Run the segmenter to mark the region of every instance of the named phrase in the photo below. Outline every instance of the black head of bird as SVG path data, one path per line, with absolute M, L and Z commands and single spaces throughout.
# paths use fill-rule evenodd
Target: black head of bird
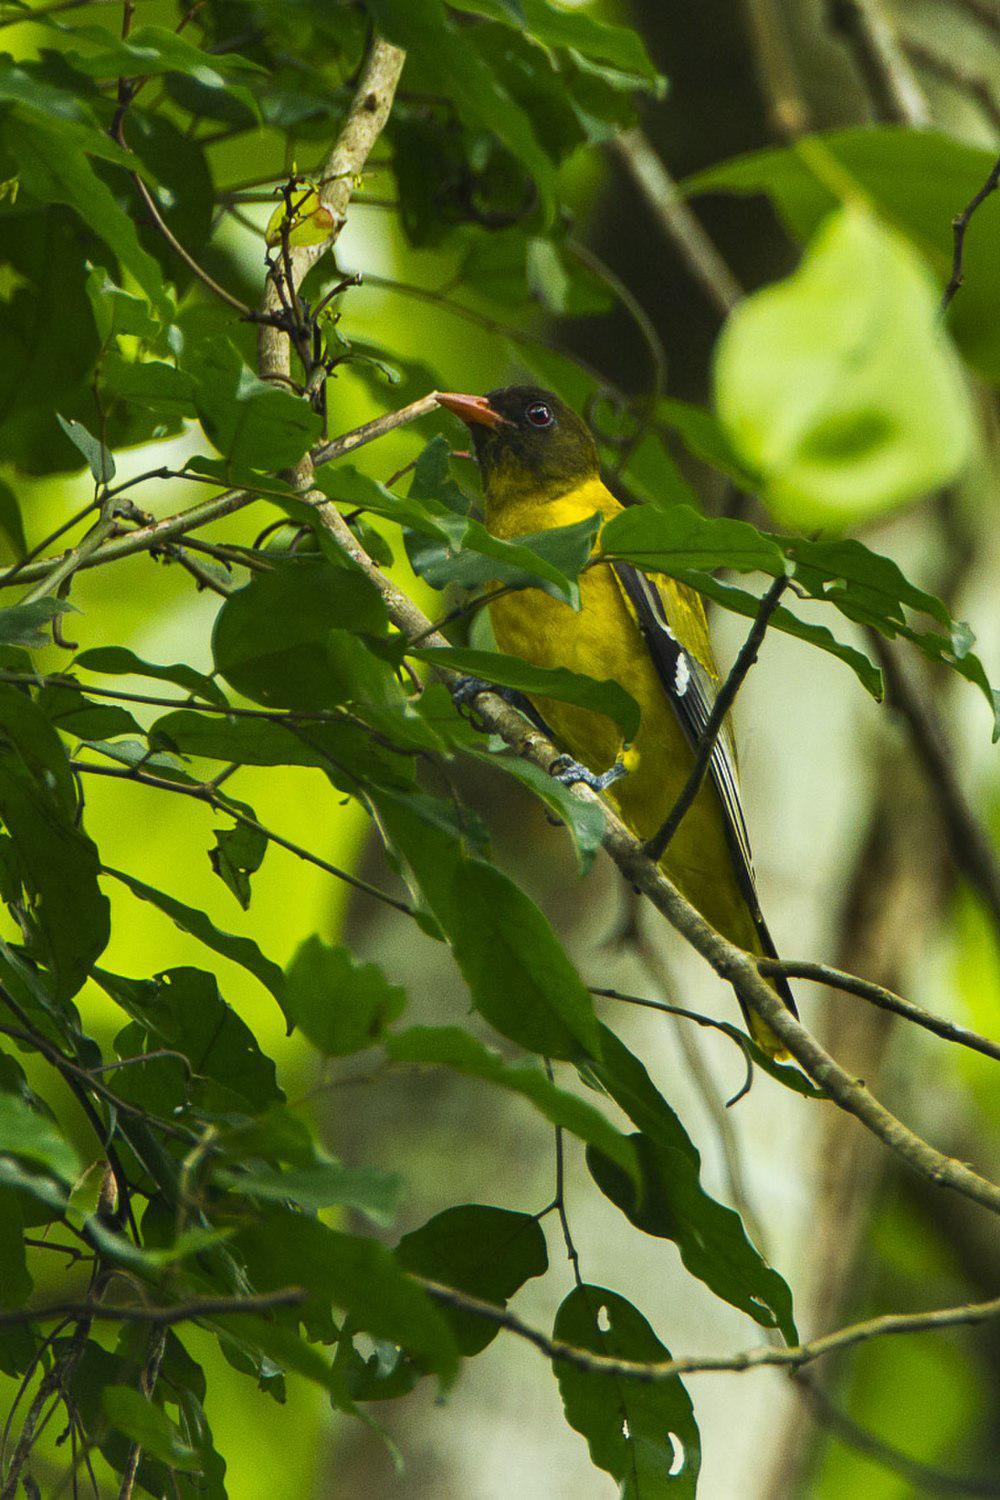
M 488 499 L 501 500 L 525 494 L 554 498 L 599 475 L 599 457 L 595 441 L 583 420 L 554 393 L 534 386 L 513 386 L 489 392 L 486 397 L 440 392 L 437 401 L 468 424 Z

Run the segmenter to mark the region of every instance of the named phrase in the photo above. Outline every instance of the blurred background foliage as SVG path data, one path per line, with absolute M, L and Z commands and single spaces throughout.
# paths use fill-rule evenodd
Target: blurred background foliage
M 619 137 L 636 119 L 676 182 L 694 177 L 692 205 L 739 286 L 750 291 L 791 274 L 823 210 L 775 190 L 768 165 L 712 174 L 718 164 L 816 132 L 879 126 L 907 133 L 880 161 L 828 147 L 925 257 L 921 274 L 947 279 L 952 218 L 970 198 L 997 143 L 999 28 L 988 1 L 905 0 L 877 7 L 914 87 L 915 121 L 874 90 L 852 42 L 855 6 L 811 0 L 708 0 L 695 7 L 645 0 L 564 7 L 635 27 L 664 83 L 575 58 L 567 99 L 545 94 L 536 47 L 491 17 L 505 6 L 468 1 L 456 37 L 482 52 L 555 149 L 547 163 L 516 161 L 484 128 L 456 128 L 451 102 L 468 89 L 445 56 L 411 56 L 391 122 L 366 169 L 335 251 L 338 269 L 364 277 L 338 301 L 350 356 L 328 385 L 331 433 L 437 388 L 481 391 L 529 375 L 576 398 L 622 456 L 633 413 L 661 399 L 708 404 L 727 293 L 696 275 L 641 187 L 642 165 Z M 994 1035 L 1000 997 L 999 917 L 954 850 L 937 795 L 911 753 L 906 711 L 873 702 L 841 663 L 775 631 L 740 700 L 743 781 L 765 904 L 780 952 L 836 962 Z M 739 1074 L 732 1046 L 717 1033 L 682 1034 L 663 1016 L 623 1008 L 613 1023 L 664 1089 L 702 1151 L 709 1189 L 738 1207 L 794 1290 L 799 1330 L 818 1331 L 879 1312 L 977 1300 L 996 1293 L 997 1240 L 987 1216 L 907 1175 L 849 1120 L 760 1080 L 729 1119 L 718 1108 Z M 1000 1493 L 1000 1345 L 986 1329 L 869 1344 L 793 1381 L 776 1371 L 692 1377 L 706 1497 Z M 292 1374 L 280 1406 L 225 1364 L 208 1333 L 191 1331 L 187 1344 L 209 1373 L 205 1406 L 232 1495 L 590 1496 L 614 1491 L 563 1419 L 552 1374 L 526 1345 L 500 1337 L 441 1402 L 430 1383 L 377 1409 L 386 1436 L 334 1414 L 319 1388 Z M 168 71 L 161 125 L 134 125 L 163 184 L 159 205 L 211 274 L 251 306 L 258 302 L 275 178 L 316 167 L 338 127 L 366 40 L 361 7 L 209 0 L 208 35 L 255 63 L 262 24 L 275 83 L 259 121 L 251 77 L 234 69 L 221 85 Z M 217 976 L 331 1151 L 346 1163 L 389 1162 L 408 1185 L 390 1241 L 456 1201 L 522 1208 L 551 1197 L 552 1130 L 518 1101 L 441 1070 L 325 1085 L 325 1064 L 241 969 L 219 957 Z M 411 1024 L 464 1021 L 469 997 L 446 951 L 406 919 L 274 847 L 253 879 L 253 904 L 243 912 L 208 861 L 216 815 L 192 801 L 93 777 L 86 784 L 86 826 L 107 862 L 183 898 L 284 966 L 311 933 L 349 946 L 409 991 Z M 94 485 L 53 423 L 38 421 L 40 391 L 66 416 L 94 425 L 88 374 L 97 348 L 78 251 L 58 218 L 45 240 L 11 208 L 4 218 L 3 453 L 7 556 L 43 537 L 90 499 Z M 916 485 L 921 503 L 863 520 L 859 534 L 974 626 L 990 680 L 1000 678 L 1000 614 L 996 586 L 996 413 L 986 389 L 1000 368 L 997 197 L 974 220 L 954 321 L 976 425 L 971 461 Z M 495 857 L 544 908 L 588 982 L 667 998 L 733 1018 L 730 996 L 601 861 L 581 884 L 567 838 L 512 780 L 462 761 L 456 777 L 493 831 Z M 991 1167 L 1000 1135 L 995 1065 L 840 996 L 801 985 L 803 1013 L 836 1055 L 948 1154 Z M 580 1155 L 567 1163 L 574 1232 L 589 1281 L 625 1289 L 675 1351 L 739 1349 L 755 1330 L 685 1275 L 671 1250 L 634 1232 L 590 1183 Z M 118 641 L 146 659 L 209 670 L 217 598 L 168 559 L 142 555 L 77 576 L 64 628 L 82 650 Z M 315 770 L 245 767 L 236 790 L 266 825 L 381 886 L 394 878 L 358 804 L 318 790 Z M 997 848 L 1000 783 L 984 705 L 965 683 L 909 654 L 904 686 L 940 718 L 954 775 Z M 622 482 L 766 525 L 760 502 L 676 438 L 628 457 Z M 200 945 L 146 902 L 107 882 L 113 917 L 103 967 L 136 976 L 205 960 Z M 14 3 L 2 6 L 3 47 L 58 85 L 62 56 L 103 45 L 80 25 L 115 28 L 111 6 L 80 6 L 31 26 Z M 179 416 L 170 443 L 140 405 L 115 407 L 106 430 L 122 479 L 205 448 Z M 182 294 L 180 324 L 226 330 L 253 363 L 253 331 L 213 307 L 139 212 L 139 241 Z M 413 460 L 433 432 L 458 433 L 440 416 L 360 450 L 356 467 L 381 482 Z M 553 1236 L 550 1279 L 528 1283 L 517 1306 L 543 1325 L 572 1278 Z M 89 1160 L 86 1124 L 34 1055 L 20 1060 Z M 77 999 L 89 1031 L 109 1050 L 122 1013 L 92 981 Z M 251 544 L 263 525 L 259 507 L 219 523 L 207 537 Z M 720 608 L 713 619 L 723 661 L 731 660 L 746 624 Z M 40 1298 L 62 1292 L 66 1274 L 39 1253 L 30 1264 Z M 154 500 L 159 515 L 202 499 L 201 487 L 178 480 Z M 166 0 L 139 0 L 137 23 L 173 27 L 178 10 Z M 397 545 L 397 575 L 434 618 L 441 599 L 411 574 Z M 558 233 L 534 232 L 532 215 L 548 193 L 558 204 Z M 54 643 L 33 654 L 40 671 L 63 670 L 67 653 Z M 840 622 L 845 642 L 872 651 L 866 630 Z M 61 1472 L 55 1422 L 45 1448 L 51 1476 Z M 392 32 L 398 6 L 371 4 L 371 15 Z M 391 378 L 356 355 L 387 360 Z

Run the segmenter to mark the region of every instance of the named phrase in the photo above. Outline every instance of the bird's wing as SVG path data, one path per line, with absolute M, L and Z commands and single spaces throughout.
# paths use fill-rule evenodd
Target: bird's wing
M 670 588 L 669 600 L 656 582 L 629 564 L 615 562 L 612 566 L 638 624 L 663 689 L 676 714 L 693 752 L 697 749 L 706 728 L 716 696 L 717 674 L 701 598 L 681 585 Z M 731 726 L 727 718 L 716 738 L 709 763 L 709 776 L 719 798 L 738 882 L 756 927 L 763 951 L 769 956 L 778 957 L 763 917 L 757 892 L 748 831 L 741 802 L 735 745 Z M 779 980 L 776 987 L 787 1005 L 797 1014 L 788 985 Z

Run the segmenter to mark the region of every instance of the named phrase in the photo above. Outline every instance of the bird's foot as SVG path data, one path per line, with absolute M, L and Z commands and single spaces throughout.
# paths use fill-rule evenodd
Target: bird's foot
M 550 774 L 564 785 L 570 786 L 576 783 L 583 783 L 596 792 L 602 792 L 609 786 L 627 774 L 627 768 L 621 759 L 616 760 L 615 764 L 602 774 L 595 773 L 585 766 L 568 755 L 559 755 L 550 766 Z
M 524 695 L 512 688 L 496 685 L 486 680 L 470 675 L 460 677 L 451 689 L 452 697 L 457 707 L 469 706 L 479 694 L 486 692 L 493 693 L 511 706 L 519 709 L 524 713 L 530 706 Z

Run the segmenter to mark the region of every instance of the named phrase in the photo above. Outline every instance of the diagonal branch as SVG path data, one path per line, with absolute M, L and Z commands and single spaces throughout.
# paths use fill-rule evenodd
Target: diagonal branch
M 1000 1187 L 930 1146 L 885 1108 L 859 1080 L 851 1077 L 785 1007 L 757 969 L 756 961 L 715 931 L 651 859 L 611 808 L 588 788 L 578 783 L 571 791 L 579 799 L 600 808 L 604 819 L 603 847 L 632 885 L 645 895 L 689 943 L 771 1028 L 811 1078 L 827 1091 L 841 1108 L 857 1117 L 862 1124 L 917 1171 L 938 1185 L 945 1186 L 1000 1214 Z M 420 635 L 429 646 L 447 646 L 420 609 L 372 561 L 333 504 L 316 504 L 318 516 L 340 546 L 378 589 L 392 621 L 410 639 Z M 483 722 L 518 753 L 548 772 L 559 754 L 555 745 L 492 691 L 476 695 L 476 710 Z M 452 688 L 458 683 L 457 673 L 436 668 L 438 677 Z
M 987 179 L 965 207 L 953 220 L 953 259 L 950 277 L 942 298 L 941 313 L 945 313 L 964 281 L 964 254 L 965 240 L 971 219 L 984 201 L 1000 188 L 1000 157 L 998 157 Z
M 356 181 L 386 124 L 405 60 L 405 53 L 376 35 L 372 42 L 348 113 L 336 142 L 322 167 L 321 201 L 333 218 L 331 237 L 319 245 L 288 247 L 289 294 L 293 295 L 310 268 L 335 242 L 341 232 Z M 261 326 L 258 349 L 260 372 L 263 378 L 288 372 L 289 348 L 286 333 L 266 322 Z M 265 315 L 281 312 L 281 292 L 273 277 L 268 279 L 262 310 Z

